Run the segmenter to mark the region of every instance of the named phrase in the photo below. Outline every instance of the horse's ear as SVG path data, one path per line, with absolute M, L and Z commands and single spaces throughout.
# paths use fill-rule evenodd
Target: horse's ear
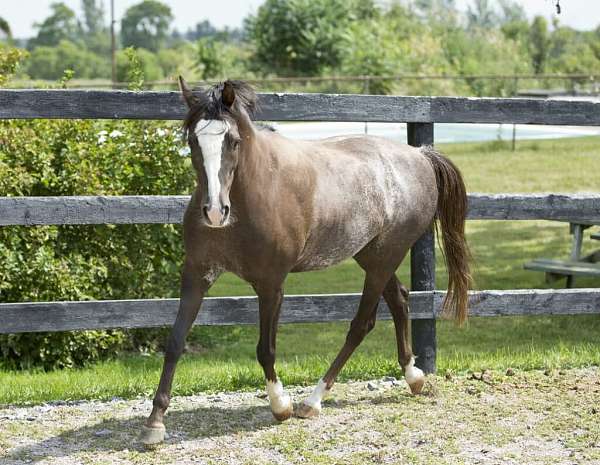
M 227 108 L 231 108 L 234 103 L 236 96 L 234 86 L 229 80 L 224 82 L 223 86 L 222 95 L 222 102 Z
M 178 80 L 179 84 L 179 87 L 186 105 L 190 108 L 196 104 L 198 100 L 194 95 L 192 90 L 188 84 L 182 76 L 179 76 Z

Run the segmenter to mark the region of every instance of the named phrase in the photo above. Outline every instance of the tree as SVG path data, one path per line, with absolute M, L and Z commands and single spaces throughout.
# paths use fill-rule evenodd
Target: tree
M 589 37 L 590 43 L 590 45 L 597 59 L 600 61 L 600 26 L 598 26 L 593 33 L 591 33 Z
M 188 29 L 184 36 L 187 40 L 194 41 L 206 37 L 212 37 L 218 33 L 218 29 L 213 26 L 208 20 L 204 20 L 197 23 L 193 29 Z
M 12 34 L 11 29 L 9 24 L 4 18 L 0 17 L 0 33 L 4 34 L 6 38 L 10 39 L 11 37 L 12 39 Z
M 34 24 L 34 28 L 38 29 L 38 33 L 36 37 L 30 40 L 28 46 L 32 49 L 39 46 L 55 46 L 64 40 L 76 41 L 78 37 L 79 27 L 74 11 L 61 2 L 56 2 L 51 5 L 52 14 L 41 23 Z
M 474 8 L 469 5 L 467 12 L 467 17 L 470 27 L 491 28 L 497 26 L 499 19 L 498 14 L 490 4 L 489 0 L 474 0 Z
M 87 35 L 95 35 L 99 33 L 104 33 L 106 28 L 105 27 L 104 18 L 105 14 L 103 4 L 95 0 L 82 0 L 83 20 L 83 26 L 82 28 Z
M 108 60 L 93 53 L 80 45 L 67 40 L 63 40 L 57 45 L 52 47 L 44 46 L 40 46 L 35 48 L 31 51 L 29 59 L 25 62 L 25 68 L 28 75 L 34 79 L 40 79 L 57 80 L 62 77 L 66 69 L 73 70 L 77 78 L 108 78 L 110 75 L 110 65 Z
M 445 11 L 452 10 L 456 9 L 455 0 L 415 0 L 414 5 L 418 11 L 422 14 L 426 15 L 433 11 Z
M 82 0 L 83 19 L 80 25 L 80 38 L 85 44 L 89 50 L 99 55 L 108 56 L 111 49 L 111 42 L 109 33 L 105 21 L 105 12 L 101 0 Z
M 159 50 L 167 37 L 168 29 L 173 18 L 170 7 L 156 0 L 145 0 L 129 8 L 126 12 L 121 22 L 121 36 L 122 42 L 125 47 L 132 46 L 139 48 L 144 48 L 155 52 Z
M 511 0 L 501 0 L 499 1 L 501 13 L 500 20 L 500 27 L 505 37 L 519 43 L 522 47 L 526 48 L 529 36 L 529 32 L 530 28 L 526 13 L 523 7 L 519 4 Z
M 550 43 L 547 22 L 545 18 L 541 16 L 536 16 L 531 25 L 529 36 L 529 49 L 533 67 L 536 74 L 542 74 L 544 71 Z
M 285 75 L 312 75 L 320 73 L 325 67 L 339 67 L 343 50 L 347 43 L 347 27 L 354 20 L 360 19 L 363 12 L 377 10 L 372 1 L 314 0 L 267 0 L 258 10 L 256 16 L 250 16 L 246 22 L 247 33 L 255 48 L 255 66 L 265 71 L 273 71 Z
M 526 12 L 523 6 L 516 2 L 511 0 L 500 0 L 499 2 L 501 13 L 500 22 L 502 24 L 514 22 L 518 22 L 527 21 L 527 17 Z

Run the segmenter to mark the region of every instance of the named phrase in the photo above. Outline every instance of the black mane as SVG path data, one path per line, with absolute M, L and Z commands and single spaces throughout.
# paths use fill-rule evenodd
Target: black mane
M 243 81 L 237 80 L 230 80 L 216 84 L 209 88 L 194 88 L 194 102 L 183 120 L 183 127 L 184 137 L 187 138 L 189 133 L 201 119 L 216 119 L 221 120 L 233 118 L 231 109 L 224 104 L 222 100 L 222 94 L 225 83 L 231 86 L 235 93 L 235 105 L 244 110 L 252 119 L 257 107 L 257 96 L 252 86 Z

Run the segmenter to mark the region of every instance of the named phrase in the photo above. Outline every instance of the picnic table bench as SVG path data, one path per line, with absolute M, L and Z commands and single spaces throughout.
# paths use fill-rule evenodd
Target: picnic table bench
M 566 288 L 572 288 L 574 284 L 574 276 L 593 276 L 600 277 L 600 249 L 582 257 L 581 252 L 583 237 L 583 232 L 588 228 L 594 225 L 593 223 L 582 222 L 580 223 L 570 223 L 570 231 L 573 236 L 570 259 L 568 260 L 544 259 L 536 259 L 525 264 L 524 268 L 529 270 L 542 271 L 546 273 L 546 282 L 550 282 L 567 277 Z M 594 240 L 600 240 L 600 232 L 595 232 L 591 234 L 590 238 Z

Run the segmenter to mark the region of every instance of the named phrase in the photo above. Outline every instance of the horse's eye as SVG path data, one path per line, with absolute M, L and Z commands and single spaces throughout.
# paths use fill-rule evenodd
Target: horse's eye
M 240 143 L 239 139 L 234 139 L 232 142 L 232 147 L 234 150 L 238 148 L 239 147 L 239 143 Z

